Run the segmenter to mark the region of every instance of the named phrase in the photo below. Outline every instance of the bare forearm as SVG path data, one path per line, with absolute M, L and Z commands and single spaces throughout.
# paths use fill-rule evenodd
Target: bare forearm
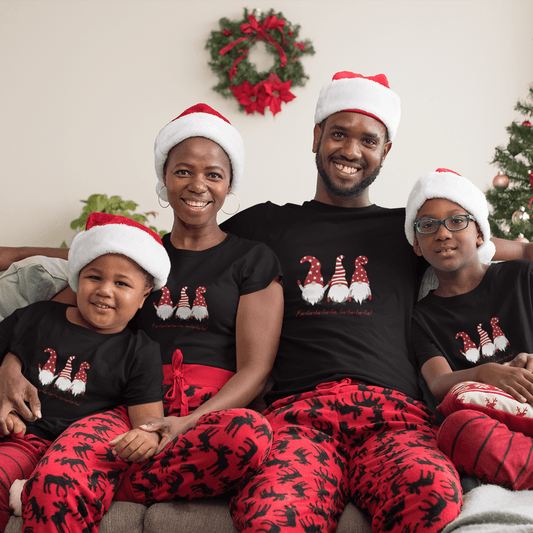
M 4 247 L 0 246 L 0 271 L 7 270 L 11 264 L 31 256 L 40 255 L 53 258 L 68 259 L 68 248 L 29 247 Z

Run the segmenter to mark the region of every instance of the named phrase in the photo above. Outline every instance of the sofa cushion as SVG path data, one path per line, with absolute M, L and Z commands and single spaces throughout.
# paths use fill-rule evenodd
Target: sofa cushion
M 48 300 L 68 286 L 68 264 L 66 260 L 39 256 L 33 256 L 14 263 L 0 275 L 0 321 L 17 309 L 28 305 L 37 301 Z

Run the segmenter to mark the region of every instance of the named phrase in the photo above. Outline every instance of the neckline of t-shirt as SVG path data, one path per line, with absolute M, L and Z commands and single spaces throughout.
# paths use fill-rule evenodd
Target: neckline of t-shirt
M 303 207 L 307 207 L 315 211 L 320 212 L 328 212 L 343 213 L 343 212 L 367 214 L 368 212 L 372 212 L 381 210 L 385 209 L 375 204 L 370 205 L 365 207 L 342 207 L 324 203 L 313 199 L 303 203 Z
M 486 286 L 489 282 L 493 275 L 495 269 L 495 265 L 491 264 L 485 273 L 482 279 L 478 285 L 473 289 L 465 293 L 448 297 L 435 295 L 433 291 L 430 294 L 432 298 L 437 299 L 440 303 L 445 301 L 450 304 L 461 304 L 465 300 L 469 300 L 479 292 L 484 291 Z
M 164 235 L 166 236 L 168 235 L 168 239 L 166 247 L 168 253 L 172 255 L 181 256 L 190 256 L 199 257 L 203 255 L 208 255 L 212 253 L 217 251 L 225 246 L 232 240 L 236 238 L 232 233 L 226 233 L 226 236 L 223 241 L 212 247 L 208 248 L 204 250 L 193 250 L 181 249 L 175 248 L 170 239 L 170 234 Z

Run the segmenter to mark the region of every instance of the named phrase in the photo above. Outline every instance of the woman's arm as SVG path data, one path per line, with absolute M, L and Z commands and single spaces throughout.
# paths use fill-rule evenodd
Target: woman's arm
M 0 246 L 0 271 L 7 270 L 11 264 L 31 256 L 40 255 L 55 258 L 68 259 L 68 248 L 54 248 L 32 247 L 4 247 Z
M 157 454 L 161 451 L 167 443 L 194 426 L 201 416 L 216 410 L 245 407 L 263 390 L 273 365 L 279 342 L 283 313 L 283 291 L 279 282 L 275 279 L 267 288 L 240 297 L 236 320 L 236 374 L 222 387 L 220 391 L 190 414 L 183 417 L 166 417 L 162 424 L 149 424 L 144 428 L 150 431 L 158 430 L 162 436 Z
M 422 374 L 430 390 L 438 401 L 442 401 L 450 389 L 458 383 L 466 381 L 475 381 L 495 386 L 511 395 L 520 402 L 533 404 L 533 374 L 525 368 L 495 363 L 487 363 L 468 369 L 453 372 L 445 357 L 439 356 L 427 361 L 421 368 Z
M 24 419 L 28 421 L 34 421 L 38 418 L 41 418 L 41 406 L 38 395 L 37 389 L 23 376 L 21 371 L 22 367 L 21 361 L 13 353 L 9 352 L 5 356 L 0 369 L 0 434 L 4 435 L 8 435 L 7 417 L 11 411 L 15 411 Z M 27 401 L 29 408 L 26 404 Z

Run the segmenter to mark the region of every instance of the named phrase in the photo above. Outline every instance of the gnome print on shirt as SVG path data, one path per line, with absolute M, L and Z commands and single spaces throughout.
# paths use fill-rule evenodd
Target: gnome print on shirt
M 487 332 L 483 328 L 483 324 L 478 324 L 476 329 L 480 340 L 478 347 L 466 332 L 460 332 L 454 337 L 457 339 L 463 339 L 464 351 L 460 350 L 460 352 L 469 362 L 476 363 L 480 357 L 487 358 L 492 356 L 499 351 L 505 351 L 509 342 L 502 330 L 498 325 L 499 321 L 498 317 L 494 317 L 489 321 L 492 328 L 492 341 Z
M 47 348 L 44 352 L 50 354 L 46 363 L 42 368 L 40 364 L 38 365 L 39 371 L 39 381 L 44 386 L 51 385 L 55 381 L 53 386 L 63 392 L 68 392 L 75 396 L 82 395 L 85 393 L 87 381 L 87 375 L 86 371 L 90 368 L 90 364 L 86 362 L 82 362 L 76 374 L 72 380 L 72 367 L 75 356 L 69 357 L 65 365 L 59 374 L 55 374 L 58 355 L 52 348 Z
M 166 286 L 161 289 L 162 293 L 159 304 L 153 303 L 157 316 L 162 320 L 166 321 L 172 318 L 183 320 L 195 319 L 199 321 L 209 318 L 207 304 L 204 295 L 207 290 L 204 286 L 198 287 L 195 292 L 195 297 L 191 307 L 187 292 L 188 286 L 182 287 L 178 304 L 174 307 L 169 290 Z
M 346 272 L 341 261 L 346 257 L 340 254 L 336 259 L 334 275 L 328 283 L 324 285 L 324 281 L 321 272 L 321 263 L 313 256 L 304 256 L 299 263 L 310 262 L 310 269 L 303 285 L 299 279 L 298 284 L 301 290 L 303 300 L 310 304 L 314 305 L 321 302 L 328 288 L 327 297 L 327 303 L 342 304 L 353 301 L 359 304 L 372 299 L 372 294 L 368 278 L 367 273 L 364 267 L 368 262 L 368 258 L 362 255 L 356 258 L 354 266 L 355 270 L 351 278 L 350 284 L 348 287 Z

